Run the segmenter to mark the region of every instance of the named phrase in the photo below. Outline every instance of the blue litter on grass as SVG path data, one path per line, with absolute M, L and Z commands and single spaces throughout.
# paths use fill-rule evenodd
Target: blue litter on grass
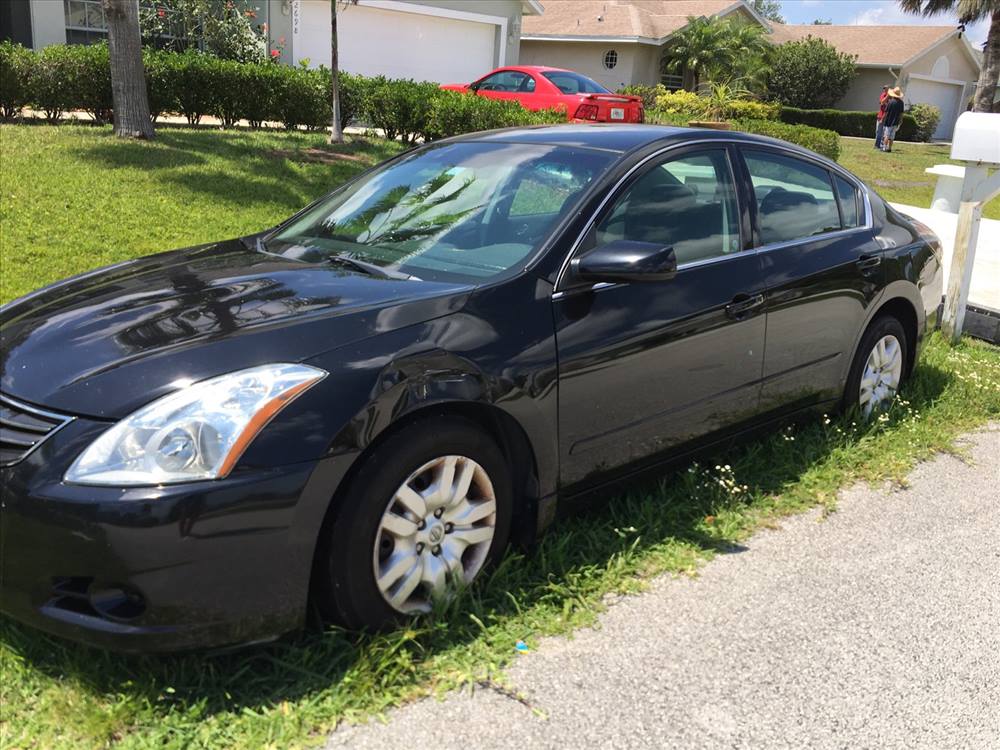
M 520 640 L 515 643 L 515 649 L 520 652 L 527 652 L 529 649 L 528 645 L 524 641 Z

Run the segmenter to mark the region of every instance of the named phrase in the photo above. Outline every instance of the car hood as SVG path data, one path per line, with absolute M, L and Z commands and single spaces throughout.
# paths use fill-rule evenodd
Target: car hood
M 329 265 L 303 263 L 251 250 L 240 239 L 151 256 L 101 269 L 49 286 L 0 308 L 0 391 L 9 396 L 64 413 L 115 419 L 176 388 L 178 381 L 195 381 L 264 363 L 300 361 L 360 339 L 444 315 L 461 308 L 473 287 L 446 283 L 376 278 Z

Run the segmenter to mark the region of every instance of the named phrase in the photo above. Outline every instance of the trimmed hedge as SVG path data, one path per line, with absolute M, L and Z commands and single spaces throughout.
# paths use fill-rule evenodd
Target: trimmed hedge
M 835 161 L 838 160 L 841 151 L 839 135 L 831 130 L 821 129 L 803 125 L 793 125 L 771 120 L 743 119 L 730 122 L 733 128 L 739 131 L 772 137 L 787 141 L 809 149 Z M 686 127 L 693 118 L 686 114 L 656 110 L 647 110 L 647 122 L 656 124 Z
M 288 128 L 322 129 L 329 126 L 332 116 L 332 73 L 328 68 L 310 69 L 280 65 L 272 62 L 240 63 L 189 50 L 182 53 L 146 48 L 143 55 L 150 109 L 154 119 L 169 113 L 181 114 L 193 125 L 207 115 L 218 117 L 226 128 L 246 119 L 252 128 L 267 123 L 279 123 Z M 344 126 L 361 121 L 383 130 L 387 137 L 411 143 L 485 129 L 566 121 L 564 112 L 530 112 L 514 102 L 502 102 L 437 88 L 437 84 L 384 78 L 366 78 L 342 72 L 338 76 L 341 115 Z M 87 110 L 99 123 L 112 120 L 110 69 L 107 45 L 54 45 L 38 53 L 5 41 L 0 44 L 0 115 L 7 119 L 17 117 L 26 105 L 44 111 L 50 122 L 57 123 L 67 110 Z
M 709 98 L 692 92 L 681 90 L 659 94 L 655 99 L 655 110 L 672 114 L 682 114 L 694 119 L 705 117 L 709 106 Z M 732 120 L 750 119 L 759 120 L 778 120 L 780 113 L 780 105 L 773 102 L 763 102 L 747 99 L 732 99 L 725 103 L 724 118 Z
M 781 121 L 789 124 L 804 125 L 832 130 L 841 135 L 874 139 L 877 112 L 873 111 L 844 111 L 833 109 L 802 109 L 791 107 L 781 107 Z M 896 139 L 906 141 L 916 140 L 917 132 L 917 123 L 913 116 L 907 113 L 903 117 Z

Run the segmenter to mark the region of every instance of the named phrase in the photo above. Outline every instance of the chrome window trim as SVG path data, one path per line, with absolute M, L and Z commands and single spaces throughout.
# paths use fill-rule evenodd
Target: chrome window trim
M 56 424 L 15 461 L 2 465 L 6 467 L 13 466 L 25 459 L 53 435 L 74 421 L 76 417 L 52 412 L 23 403 L 0 392 L 0 403 L 5 403 L 18 410 L 57 422 Z
M 553 299 L 564 290 L 560 288 L 567 270 L 580 245 L 587 234 L 595 224 L 597 218 L 624 183 L 649 162 L 664 154 L 674 150 L 700 144 L 716 144 L 725 150 L 734 141 L 715 138 L 708 138 L 670 144 L 652 153 L 634 165 L 611 188 L 591 215 L 585 226 L 574 241 L 561 266 L 554 285 Z M 729 255 L 734 256 L 749 251 L 741 251 Z M 677 267 L 679 271 L 690 264 Z M 729 166 L 731 174 L 733 168 L 731 162 Z M 588 289 L 597 289 L 598 284 Z M 730 161 L 728 153 L 726 161 Z M 718 256 L 723 258 L 728 256 Z
M 624 183 L 650 161 L 673 150 L 701 144 L 715 144 L 725 148 L 731 145 L 740 148 L 782 151 L 793 157 L 813 164 L 842 177 L 859 190 L 863 198 L 865 213 L 864 225 L 781 242 L 755 246 L 749 249 L 679 265 L 678 272 L 688 269 L 744 256 L 751 253 L 756 254 L 798 245 L 873 230 L 874 222 L 870 193 L 866 185 L 838 164 L 822 157 L 816 158 L 784 144 L 709 138 L 671 144 L 650 154 L 635 165 L 615 183 L 595 210 L 581 232 L 574 241 L 558 272 L 551 298 L 557 300 L 577 291 L 600 291 L 607 288 L 622 286 L 622 282 L 603 282 L 587 287 L 565 289 L 561 288 L 566 272 L 583 239 L 595 224 L 597 218 Z M 727 159 L 732 174 L 733 166 L 727 153 Z
M 767 252 L 777 249 L 819 240 L 830 237 L 835 237 L 855 232 L 868 231 L 874 228 L 873 215 L 869 191 L 866 186 L 851 174 L 832 161 L 828 163 L 799 153 L 793 149 L 779 145 L 750 143 L 736 145 L 741 146 L 746 146 L 751 150 L 766 150 L 770 149 L 788 152 L 790 156 L 822 168 L 834 174 L 842 177 L 857 190 L 862 193 L 864 205 L 865 221 L 863 225 L 823 233 L 801 238 L 756 246 L 751 249 L 755 252 Z M 835 186 L 830 184 L 835 200 L 838 200 Z

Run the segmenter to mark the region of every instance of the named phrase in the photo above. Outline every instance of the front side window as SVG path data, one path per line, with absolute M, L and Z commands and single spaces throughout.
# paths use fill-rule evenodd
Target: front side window
M 830 176 L 824 168 L 795 158 L 764 151 L 745 151 L 744 156 L 750 175 L 755 195 L 761 245 L 803 239 L 841 229 L 840 215 Z
M 614 155 L 590 149 L 543 145 L 466 142 L 433 147 L 415 152 L 362 177 L 320 203 L 266 241 L 265 251 L 309 262 L 322 262 L 335 256 L 346 256 L 420 279 L 472 283 L 496 277 L 529 258 L 547 238 L 559 219 L 569 211 L 587 186 L 610 166 Z
M 531 79 L 527 74 L 517 71 L 502 71 L 482 79 L 477 86 L 477 90 L 514 93 L 524 89 L 522 87 L 526 86 L 526 80 Z
M 618 240 L 648 242 L 673 247 L 679 265 L 740 252 L 739 218 L 734 183 L 727 154 L 723 148 L 689 153 L 660 163 L 647 171 L 632 184 L 597 226 L 593 244 L 599 245 Z

